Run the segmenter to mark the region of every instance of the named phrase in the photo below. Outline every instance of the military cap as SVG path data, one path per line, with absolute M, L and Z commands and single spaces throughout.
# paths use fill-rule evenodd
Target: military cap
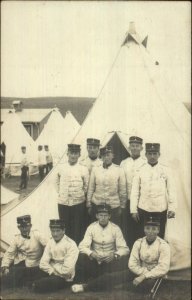
M 131 136 L 129 139 L 129 143 L 131 144 L 132 143 L 142 144 L 143 143 L 143 139 L 139 137 L 135 136 Z
M 76 144 L 68 144 L 68 150 L 71 151 L 76 152 L 80 152 L 81 148 L 80 149 L 80 145 Z
M 65 228 L 65 224 L 63 219 L 51 219 L 50 222 L 49 226 L 51 227 L 49 228 Z
M 144 226 L 150 225 L 151 226 L 160 226 L 160 218 L 159 217 L 149 216 L 145 218 L 144 222 Z
M 111 213 L 111 209 L 110 205 L 104 203 L 99 205 L 98 205 L 96 209 L 97 214 L 98 213 L 102 212 L 106 212 L 110 214 Z
M 48 148 L 49 146 L 48 145 L 44 145 L 44 148 Z
M 158 143 L 147 143 L 145 144 L 146 152 L 159 152 L 160 150 L 160 144 Z
M 26 146 L 21 146 L 21 149 L 26 149 Z
M 88 138 L 87 141 L 87 145 L 91 145 L 100 146 L 100 140 L 92 138 Z
M 30 225 L 31 223 L 31 216 L 29 215 L 22 215 L 24 216 L 17 217 L 17 221 L 18 225 L 23 226 Z
M 100 154 L 101 156 L 106 154 L 107 153 L 113 153 L 113 147 L 109 145 L 109 146 L 104 147 L 100 149 Z

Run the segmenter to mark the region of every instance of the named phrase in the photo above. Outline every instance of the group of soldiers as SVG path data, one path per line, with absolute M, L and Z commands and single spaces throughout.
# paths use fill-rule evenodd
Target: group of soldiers
M 50 150 L 49 152 L 49 147 L 48 145 L 44 145 L 44 149 L 42 145 L 39 145 L 38 148 L 38 166 L 40 183 L 44 178 L 50 171 L 53 167 L 53 160 Z M 27 189 L 28 184 L 29 172 L 30 163 L 30 159 L 27 153 L 27 149 L 26 146 L 21 146 L 21 160 L 20 164 L 21 170 L 20 184 L 18 190 L 19 191 Z
M 168 243 L 163 240 L 167 218 L 175 218 L 176 196 L 174 181 L 169 168 L 160 164 L 158 160 L 160 155 L 160 143 L 146 143 L 145 148 L 146 160 L 140 156 L 143 146 L 143 141 L 140 137 L 132 136 L 129 140 L 130 157 L 121 162 L 120 166 L 113 164 L 114 153 L 112 145 L 100 148 L 100 140 L 92 138 L 87 139 L 87 146 L 88 156 L 84 159 L 80 159 L 80 145 L 74 144 L 68 144 L 68 160 L 58 167 L 55 180 L 58 196 L 58 207 L 59 219 L 50 220 L 51 239 L 47 242 L 38 231 L 30 229 L 32 225 L 30 216 L 22 216 L 17 218 L 20 234 L 16 235 L 13 243 L 4 255 L 2 262 L 2 286 L 9 286 L 27 284 L 31 285 L 34 291 L 43 292 L 53 291 L 71 285 L 73 293 L 109 289 L 120 283 L 129 283 L 129 288 L 143 288 L 153 283 L 155 279 L 160 278 L 168 272 L 170 264 L 170 249 Z M 16 257 L 20 252 L 20 256 L 16 265 Z

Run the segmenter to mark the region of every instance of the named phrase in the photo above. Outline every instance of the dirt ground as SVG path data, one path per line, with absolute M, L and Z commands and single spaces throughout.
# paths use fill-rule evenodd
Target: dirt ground
M 132 300 L 142 300 L 148 299 L 147 295 L 140 294 L 131 292 L 122 287 L 119 287 L 110 292 L 101 292 L 93 293 L 89 292 L 78 294 L 73 294 L 70 289 L 62 290 L 53 293 L 43 294 L 37 294 L 33 293 L 30 289 L 26 288 L 20 288 L 13 290 L 5 290 L 1 291 L 1 299 L 43 299 L 54 300 L 58 299 L 69 300 L 76 300 L 74 299 L 83 300 Z M 162 283 L 158 292 L 155 299 L 158 300 L 191 300 L 191 281 L 167 280 Z M 19 177 L 12 177 L 8 178 L 2 178 L 1 183 L 6 187 L 15 192 L 19 185 L 20 179 Z M 29 181 L 27 190 L 21 193 L 21 197 L 25 197 L 25 196 L 33 191 L 33 189 L 37 187 L 39 183 L 38 175 L 32 176 Z

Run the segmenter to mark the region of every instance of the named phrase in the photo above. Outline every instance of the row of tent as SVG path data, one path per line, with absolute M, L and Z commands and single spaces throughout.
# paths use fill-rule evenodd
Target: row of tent
M 64 119 L 61 114 L 57 108 L 52 109 L 52 110 L 48 120 L 39 136 L 35 142 L 24 127 L 20 120 L 20 119 L 14 111 L 10 111 L 7 115 L 7 117 L 1 128 L 1 142 L 6 146 L 5 157 L 5 166 L 9 173 L 13 175 L 18 175 L 18 173 L 21 157 L 21 146 L 26 146 L 28 155 L 33 167 L 30 168 L 31 175 L 37 168 L 38 160 L 38 153 L 37 151 L 38 145 L 49 145 L 49 148 L 52 155 L 54 164 L 58 162 L 66 148 L 67 145 L 71 140 L 80 128 L 79 124 L 70 111 L 67 112 Z
M 166 231 L 166 237 L 171 247 L 172 255 L 171 266 L 172 270 L 187 268 L 191 266 L 191 250 L 190 233 L 191 229 L 190 186 L 190 173 L 189 169 L 190 163 L 190 114 L 181 102 L 176 97 L 165 79 L 161 77 L 161 65 L 151 58 L 146 48 L 146 44 L 140 38 L 136 32 L 132 23 L 130 29 L 121 47 L 99 95 L 81 127 L 72 141 L 82 145 L 82 157 L 86 156 L 86 139 L 90 137 L 94 137 L 101 140 L 103 146 L 110 141 L 113 141 L 115 145 L 125 157 L 120 157 L 119 160 L 128 156 L 128 140 L 130 135 L 137 135 L 143 138 L 144 142 L 159 142 L 161 145 L 161 163 L 168 165 L 172 168 L 176 184 L 178 205 L 175 219 L 168 220 Z M 31 214 L 34 226 L 41 229 L 45 234 L 49 234 L 49 219 L 58 217 L 56 194 L 53 182 L 59 165 L 63 164 L 66 158 L 66 151 L 64 149 L 62 158 L 40 185 L 27 197 L 20 201 L 13 201 L 1 214 L 2 231 L 1 238 L 3 242 L 9 243 L 11 240 L 15 231 L 15 221 L 17 216 L 23 214 Z M 9 227 L 9 232 L 5 230 Z

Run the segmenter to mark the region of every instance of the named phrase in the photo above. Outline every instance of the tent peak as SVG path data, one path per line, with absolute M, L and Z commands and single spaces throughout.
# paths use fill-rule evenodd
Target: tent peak
M 136 34 L 135 24 L 136 23 L 132 21 L 132 22 L 129 23 L 129 31 L 127 31 L 131 34 Z
M 129 41 L 134 41 L 136 44 L 144 46 L 145 48 L 147 47 L 147 43 L 148 37 L 147 35 L 144 39 L 141 39 L 141 38 L 136 31 L 135 27 L 135 23 L 134 22 L 130 22 L 129 25 L 129 29 L 127 33 L 124 41 L 122 45 L 122 46 L 126 45 Z

